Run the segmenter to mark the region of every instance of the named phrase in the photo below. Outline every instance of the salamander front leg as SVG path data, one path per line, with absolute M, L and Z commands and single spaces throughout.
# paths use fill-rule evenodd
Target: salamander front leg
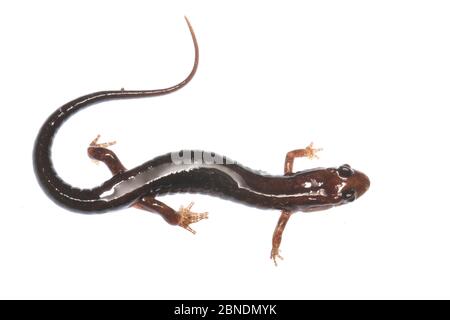
M 276 259 L 279 258 L 283 260 L 282 256 L 279 253 L 279 248 L 281 243 L 282 237 L 283 232 L 288 221 L 292 213 L 288 211 L 282 211 L 281 215 L 279 219 L 273 235 L 272 244 L 271 258 L 274 262 L 277 267 L 277 263 Z
M 282 211 L 273 235 L 272 241 L 272 245 L 271 258 L 277 266 L 276 258 L 284 259 L 279 255 L 280 250 L 279 248 L 281 243 L 282 237 L 283 232 L 287 223 L 289 219 L 293 212 L 287 211 Z M 317 153 L 323 149 L 313 149 L 313 143 L 311 143 L 304 149 L 299 149 L 291 151 L 286 154 L 284 170 L 284 175 L 291 175 L 293 172 L 293 165 L 295 158 L 304 157 L 308 157 L 309 159 L 318 158 Z
M 198 213 L 191 211 L 193 204 L 192 202 L 186 207 L 181 207 L 178 212 L 173 209 L 162 202 L 157 200 L 153 196 L 147 195 L 149 196 L 144 196 L 135 202 L 132 206 L 136 208 L 160 214 L 164 219 L 167 222 L 172 225 L 178 225 L 195 234 L 195 232 L 189 225 L 204 219 L 208 218 L 208 214 L 206 212 L 202 213 Z M 109 146 L 115 144 L 115 142 L 102 143 L 98 143 L 100 135 L 98 135 L 90 144 L 88 148 L 88 154 L 91 159 L 102 162 L 107 166 L 113 175 L 125 172 L 126 169 L 121 162 L 115 153 L 107 148 Z
M 286 154 L 284 170 L 285 175 L 289 175 L 293 173 L 293 165 L 295 158 L 304 157 L 308 157 L 309 159 L 318 158 L 317 153 L 323 149 L 319 148 L 317 149 L 313 148 L 313 144 L 312 142 L 304 149 L 299 149 L 291 151 Z

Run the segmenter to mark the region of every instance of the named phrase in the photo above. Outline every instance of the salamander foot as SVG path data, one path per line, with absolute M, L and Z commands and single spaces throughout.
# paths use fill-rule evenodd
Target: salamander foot
M 207 219 L 208 217 L 208 213 L 206 212 L 200 213 L 192 212 L 191 209 L 194 204 L 192 201 L 187 207 L 180 207 L 178 213 L 181 216 L 179 224 L 182 227 L 194 234 L 196 234 L 196 233 L 189 225 L 193 223 L 199 222 L 200 220 Z
M 279 249 L 277 248 L 272 248 L 271 254 L 271 258 L 274 262 L 275 266 L 278 266 L 277 261 L 276 259 L 279 258 L 281 260 L 283 260 L 283 258 L 279 253 Z
M 308 157 L 310 159 L 316 158 L 317 159 L 319 158 L 317 154 L 318 152 L 324 150 L 321 148 L 313 148 L 313 142 L 311 142 L 305 149 L 306 153 L 306 157 Z
M 100 139 L 100 134 L 98 134 L 94 140 L 90 143 L 89 147 L 100 148 L 106 148 L 112 145 L 116 144 L 116 141 L 114 141 L 103 143 L 98 143 L 99 137 Z

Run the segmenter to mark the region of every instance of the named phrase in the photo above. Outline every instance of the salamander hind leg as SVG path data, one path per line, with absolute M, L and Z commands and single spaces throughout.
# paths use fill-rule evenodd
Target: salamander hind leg
M 146 196 L 143 196 L 132 205 L 133 207 L 151 212 L 161 215 L 166 222 L 172 225 L 178 225 L 184 228 L 194 234 L 196 233 L 190 226 L 190 224 L 195 223 L 201 220 L 209 218 L 206 212 L 202 213 L 198 213 L 191 211 L 193 204 L 192 202 L 186 207 L 181 207 L 178 212 L 173 209 L 162 202 L 157 200 L 151 195 Z M 114 142 L 102 143 L 98 143 L 100 136 L 99 134 L 90 144 L 88 148 L 88 154 L 91 159 L 102 162 L 106 165 L 113 175 L 117 175 L 126 171 L 126 169 L 121 162 L 118 157 L 114 152 L 106 148 L 116 143 Z
M 106 148 L 114 144 L 117 142 L 97 143 L 101 135 L 97 135 L 95 139 L 91 142 L 87 150 L 89 157 L 94 160 L 102 162 L 106 165 L 113 175 L 115 175 L 126 171 L 126 169 L 121 162 L 117 156 L 114 152 Z
M 190 226 L 190 224 L 195 223 L 208 218 L 208 212 L 198 213 L 191 211 L 191 209 L 194 203 L 192 201 L 187 207 L 181 207 L 178 212 L 173 209 L 162 202 L 157 200 L 151 196 L 144 196 L 135 203 L 133 207 L 141 209 L 160 214 L 164 219 L 167 222 L 172 225 L 177 225 L 189 231 L 194 234 L 196 233 Z

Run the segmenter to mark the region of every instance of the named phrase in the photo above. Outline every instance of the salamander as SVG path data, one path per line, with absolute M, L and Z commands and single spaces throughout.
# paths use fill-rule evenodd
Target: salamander
M 88 157 L 103 162 L 109 169 L 113 176 L 96 187 L 89 189 L 82 189 L 71 186 L 60 178 L 54 168 L 51 155 L 51 147 L 57 131 L 66 120 L 82 109 L 97 103 L 118 99 L 130 99 L 159 96 L 175 92 L 185 86 L 194 76 L 197 70 L 199 59 L 199 51 L 197 39 L 189 20 L 185 17 L 195 49 L 195 58 L 193 67 L 189 75 L 181 82 L 168 88 L 153 90 L 124 90 L 102 91 L 84 95 L 65 104 L 52 113 L 42 126 L 36 138 L 33 153 L 33 165 L 38 182 L 47 195 L 59 205 L 73 211 L 84 213 L 101 213 L 130 206 L 159 214 L 170 224 L 179 226 L 196 233 L 189 225 L 209 217 L 206 212 L 200 213 L 191 211 L 193 203 L 176 210 L 156 199 L 158 196 L 176 193 L 198 193 L 216 196 L 259 208 L 281 210 L 281 215 L 276 226 L 272 239 L 271 259 L 277 264 L 276 258 L 280 258 L 279 249 L 284 229 L 291 215 L 295 212 L 305 212 L 323 210 L 349 203 L 362 196 L 370 186 L 369 178 L 363 173 L 352 168 L 347 164 L 330 168 L 318 168 L 294 172 L 293 167 L 294 159 L 302 157 L 314 158 L 320 149 L 314 149 L 312 143 L 305 148 L 290 151 L 286 155 L 283 175 L 271 175 L 245 167 L 229 158 L 215 153 L 196 150 L 182 150 L 159 156 L 132 169 L 127 170 L 113 151 L 108 148 L 114 143 L 98 143 L 99 135 L 92 141 L 88 148 Z

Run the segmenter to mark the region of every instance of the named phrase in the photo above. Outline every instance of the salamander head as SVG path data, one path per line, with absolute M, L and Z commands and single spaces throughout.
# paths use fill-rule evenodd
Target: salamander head
M 368 189 L 370 185 L 370 181 L 368 177 L 363 173 L 359 171 L 352 169 L 349 164 L 345 164 L 337 168 L 328 169 L 332 174 L 336 176 L 337 180 L 333 194 L 337 201 L 337 205 L 348 203 L 353 201 L 362 196 Z
M 307 172 L 300 172 L 296 175 L 298 180 L 297 184 L 303 192 L 307 191 L 307 199 L 303 196 L 299 198 L 298 206 L 300 211 L 315 211 L 328 209 L 337 206 L 352 202 L 363 195 L 368 189 L 370 185 L 369 178 L 363 173 L 353 169 L 347 164 L 345 164 L 337 168 L 320 168 L 311 170 Z

